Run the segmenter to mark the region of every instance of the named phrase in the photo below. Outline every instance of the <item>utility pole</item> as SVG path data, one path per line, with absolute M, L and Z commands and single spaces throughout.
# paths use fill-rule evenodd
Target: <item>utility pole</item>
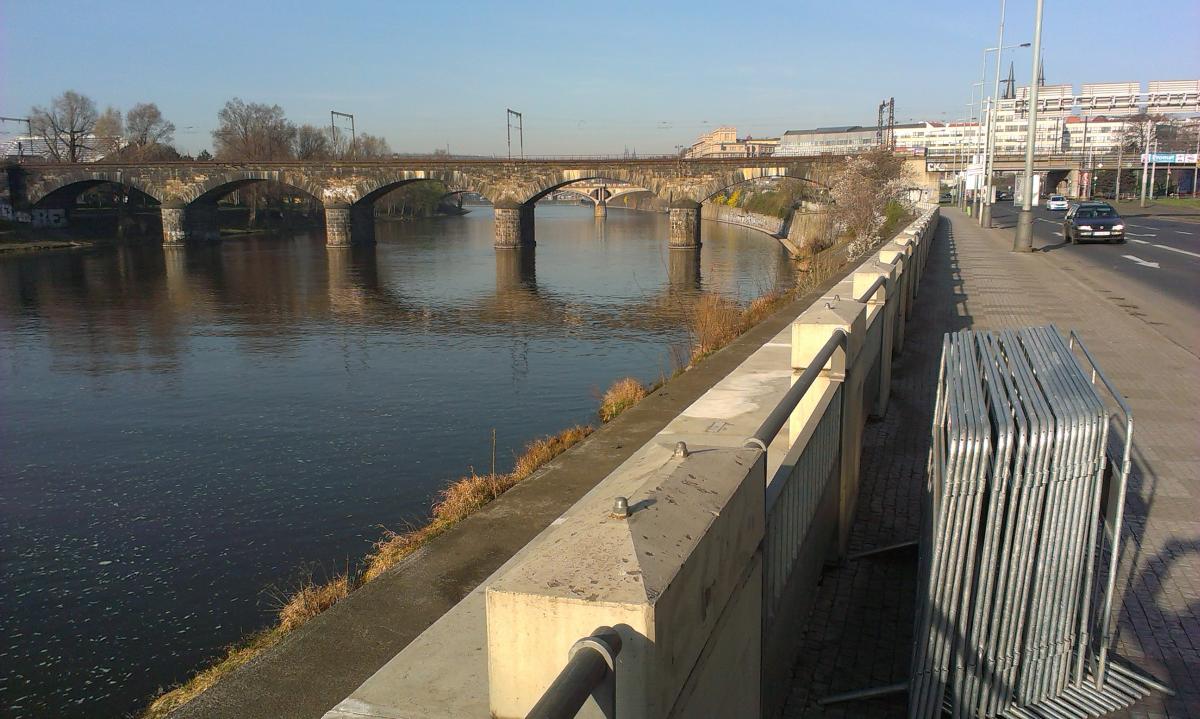
M 32 140 L 31 120 L 27 117 L 12 117 L 0 116 L 0 123 L 5 122 L 22 122 L 26 124 L 26 136 Z M 24 156 L 24 143 L 18 140 L 18 156 Z
M 506 108 L 507 141 L 508 147 L 508 158 L 512 160 L 511 145 L 511 132 L 514 126 L 514 117 L 519 136 L 519 148 L 520 158 L 524 160 L 523 141 L 523 118 L 522 113 Z
M 1150 141 L 1152 133 L 1153 121 L 1148 120 L 1146 123 L 1145 133 L 1143 143 L 1141 187 L 1139 202 L 1140 207 L 1145 208 L 1147 204 L 1147 183 L 1149 176 Z
M 1001 72 L 1001 63 L 1004 46 L 1003 40 L 1006 0 L 1000 0 L 1000 17 L 997 47 L 995 78 L 992 105 L 992 115 L 989 119 L 989 127 L 987 143 L 987 153 L 984 170 L 986 179 L 984 205 L 981 212 L 980 220 L 983 227 L 992 227 L 991 221 L 994 163 L 993 159 L 995 140 L 995 117 L 999 104 L 999 91 Z
M 1196 154 L 1196 163 L 1194 161 L 1192 194 L 1193 198 L 1197 197 L 1197 183 L 1198 175 L 1200 175 L 1200 120 L 1196 124 L 1197 133 Z
M 1158 145 L 1158 140 L 1156 136 L 1153 142 L 1153 147 L 1150 154 L 1151 168 L 1149 194 L 1149 199 L 1153 202 L 1155 189 L 1156 172 Z
M 1120 201 L 1120 194 L 1121 176 L 1123 157 L 1123 149 L 1125 142 L 1125 120 L 1122 120 L 1121 128 L 1119 132 L 1118 147 L 1118 158 L 1116 172 L 1114 199 L 1115 203 Z
M 349 149 L 349 155 L 352 159 L 355 156 L 356 138 L 354 119 L 354 114 L 345 113 L 331 110 L 331 125 L 333 137 L 332 138 L 336 149 L 336 140 L 337 130 L 335 118 L 338 117 L 349 119 L 351 128 L 351 141 Z
M 1042 24 L 1044 0 L 1037 0 L 1036 10 L 1035 31 L 1033 45 L 1033 76 L 1029 90 L 1029 103 L 1026 148 L 1022 193 L 1022 208 L 1018 218 L 1013 250 L 1021 252 L 1032 252 L 1033 228 L 1032 206 L 1033 202 L 1033 175 L 1037 124 L 1038 78 L 1040 67 Z

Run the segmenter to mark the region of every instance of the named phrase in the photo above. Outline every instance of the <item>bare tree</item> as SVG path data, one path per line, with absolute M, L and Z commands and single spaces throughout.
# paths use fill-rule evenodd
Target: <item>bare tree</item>
M 363 133 L 358 135 L 355 139 L 353 157 L 358 158 L 381 158 L 390 156 L 392 152 L 387 142 L 383 137 L 371 135 L 367 133 Z
M 212 132 L 216 157 L 220 159 L 235 160 L 261 160 L 286 159 L 292 156 L 292 148 L 297 132 L 296 127 L 285 118 L 283 109 L 277 105 L 270 106 L 259 103 L 246 103 L 237 97 L 226 103 L 218 114 L 219 128 Z
M 845 165 L 835 175 L 830 192 L 833 203 L 831 217 L 837 227 L 852 234 L 854 238 L 848 248 L 848 253 L 852 260 L 863 255 L 882 239 L 881 233 L 886 221 L 890 203 L 906 205 L 908 185 L 903 176 L 904 160 L 887 150 L 877 150 L 848 158 Z
M 296 139 L 296 158 L 303 160 L 310 160 L 329 159 L 333 154 L 333 144 L 330 137 L 330 130 L 326 128 L 318 128 L 312 125 L 306 124 L 298 127 Z
M 126 116 L 126 135 L 130 144 L 142 149 L 157 145 L 168 145 L 172 143 L 175 129 L 174 124 L 166 120 L 155 103 L 138 103 L 129 110 Z
M 111 157 L 119 152 L 122 146 L 123 120 L 121 112 L 115 108 L 110 106 L 101 113 L 97 119 L 93 129 L 94 141 L 90 144 L 102 157 Z
M 32 133 L 43 140 L 52 159 L 59 162 L 80 162 L 84 157 L 84 152 L 89 149 L 89 141 L 98 119 L 97 108 L 91 99 L 72 90 L 68 90 L 51 101 L 49 108 L 38 106 L 33 107 L 30 114 L 30 128 Z

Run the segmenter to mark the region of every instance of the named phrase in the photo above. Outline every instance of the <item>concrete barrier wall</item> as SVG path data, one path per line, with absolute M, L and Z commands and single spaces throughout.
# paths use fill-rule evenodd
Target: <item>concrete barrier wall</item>
M 858 462 L 865 417 L 886 411 L 892 358 L 899 350 L 938 216 L 937 207 L 926 207 L 911 224 L 676 418 L 450 612 L 326 716 L 330 717 L 523 717 L 564 667 L 571 645 L 602 625 L 616 628 L 624 645 L 616 661 L 616 714 L 624 719 L 706 716 L 773 716 L 781 706 L 796 640 L 824 560 L 843 553 L 858 493 Z M 837 328 L 849 332 L 848 342 L 825 366 L 780 433 L 764 449 L 746 444 Z M 632 513 L 625 519 L 612 516 L 613 499 L 626 496 Z M 593 703 L 580 716 L 603 716 Z

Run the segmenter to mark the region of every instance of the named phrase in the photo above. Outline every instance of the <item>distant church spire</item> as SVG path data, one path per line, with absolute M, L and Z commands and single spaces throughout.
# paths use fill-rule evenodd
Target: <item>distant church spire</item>
M 1010 62 L 1010 70 L 1008 78 L 1005 82 L 1006 86 L 1003 99 L 1015 99 L 1016 96 L 1015 91 L 1015 80 L 1013 63 Z
M 1039 67 L 1038 82 L 1038 86 L 1041 87 L 1045 86 L 1044 63 L 1044 58 L 1039 58 Z

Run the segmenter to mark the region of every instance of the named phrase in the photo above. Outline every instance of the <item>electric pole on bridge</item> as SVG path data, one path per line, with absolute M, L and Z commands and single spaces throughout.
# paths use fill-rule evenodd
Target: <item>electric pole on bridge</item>
M 508 158 L 512 160 L 511 145 L 511 136 L 514 125 L 514 117 L 519 136 L 519 146 L 520 158 L 524 160 L 523 141 L 523 114 L 506 107 L 507 140 L 508 150 Z
M 33 137 L 30 118 L 26 117 L 12 117 L 0 116 L 0 124 L 7 122 L 22 122 L 26 124 L 26 136 L 32 141 Z M 24 156 L 24 143 L 18 140 L 18 156 Z
M 335 151 L 337 146 L 337 132 L 336 117 L 340 117 L 349 119 L 351 131 L 351 142 L 349 148 L 349 154 L 352 159 L 355 153 L 356 139 L 355 127 L 353 114 L 345 113 L 331 110 L 331 141 L 333 142 Z

